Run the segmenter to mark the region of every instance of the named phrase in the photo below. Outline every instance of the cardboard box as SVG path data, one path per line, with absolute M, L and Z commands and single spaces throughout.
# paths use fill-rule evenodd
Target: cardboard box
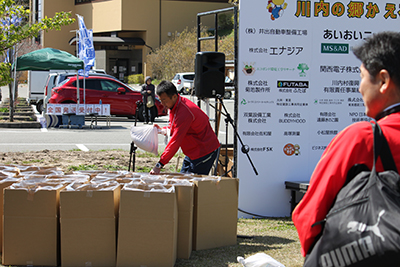
M 226 150 L 225 148 L 221 148 L 220 152 L 219 157 L 217 168 L 217 175 L 222 176 L 224 176 L 233 177 L 232 173 L 233 165 L 233 156 L 234 158 L 233 152 L 233 148 L 228 148 L 228 153 L 226 153 Z M 228 163 L 227 161 L 226 163 L 227 157 L 226 159 L 226 154 L 228 155 Z M 227 163 L 227 166 L 225 166 L 226 164 Z M 226 173 L 227 171 L 227 175 Z
M 179 184 L 175 184 L 175 189 L 177 201 L 178 213 L 178 221 L 177 244 L 177 258 L 182 259 L 189 259 L 191 254 L 192 249 L 193 237 L 193 219 L 194 197 L 194 186 L 192 183 L 188 183 L 188 185 Z
M 200 250 L 232 245 L 236 245 L 237 241 L 237 224 L 238 202 L 238 179 L 223 177 L 219 180 L 214 177 L 205 177 L 205 180 L 196 179 L 192 182 L 195 184 L 194 197 L 194 215 L 193 238 L 193 250 Z
M 90 184 L 79 183 L 74 183 L 64 189 L 60 194 L 60 226 L 61 234 L 60 238 L 61 246 L 61 266 L 115 266 L 116 260 L 116 221 L 118 210 L 120 191 L 120 185 L 116 183 Z
M 121 191 L 118 234 L 117 259 L 117 266 L 142 267 L 140 266 L 153 267 L 174 266 L 176 260 L 177 242 L 177 205 L 175 191 L 166 192 L 154 191 L 150 191 L 148 187 L 141 190 L 135 190 L 127 183 Z
M 4 188 L 5 188 L 21 180 L 20 178 L 6 177 L 0 177 L 0 217 L 1 215 L 0 224 L 0 240 L 4 239 L 3 238 L 3 230 L 2 232 L 3 226 L 3 219 L 2 221 L 3 215 L 3 202 L 4 198 L 3 193 Z M 0 253 L 2 250 L 2 242 L 0 242 Z
M 59 247 L 58 243 L 59 227 L 59 195 L 64 185 L 42 183 L 34 184 L 33 183 L 27 184 L 22 181 L 4 189 L 4 215 L 2 264 L 7 265 L 28 265 L 59 266 Z

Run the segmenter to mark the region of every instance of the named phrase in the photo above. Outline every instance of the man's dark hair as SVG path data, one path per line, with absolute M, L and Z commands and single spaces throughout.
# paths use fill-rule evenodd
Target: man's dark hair
M 177 90 L 175 86 L 172 82 L 164 80 L 162 81 L 161 81 L 157 87 L 156 91 L 157 95 L 161 95 L 159 94 L 165 93 L 170 97 L 171 97 L 178 94 Z
M 388 31 L 375 34 L 365 40 L 363 44 L 353 49 L 354 54 L 363 64 L 366 69 L 372 77 L 372 79 L 383 69 L 387 70 L 390 76 L 394 81 L 396 85 L 400 85 L 400 33 L 396 32 L 391 32 Z

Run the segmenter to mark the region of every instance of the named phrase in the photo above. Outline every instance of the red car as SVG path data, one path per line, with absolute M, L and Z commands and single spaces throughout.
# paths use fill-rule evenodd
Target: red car
M 136 114 L 137 101 L 139 105 L 138 114 L 138 120 L 143 122 L 143 108 L 141 92 L 132 88 L 125 84 L 111 77 L 90 75 L 89 77 L 85 78 L 85 104 L 98 104 L 101 99 L 102 104 L 110 104 L 110 111 L 111 115 L 122 116 L 126 116 L 133 119 Z M 52 95 L 48 103 L 77 103 L 77 97 L 76 76 L 69 76 L 62 82 L 52 89 Z M 160 116 L 167 115 L 167 110 L 161 103 L 157 96 L 155 102 L 157 113 L 156 115 L 156 109 L 152 109 L 154 118 Z M 80 104 L 84 103 L 83 77 L 79 76 Z

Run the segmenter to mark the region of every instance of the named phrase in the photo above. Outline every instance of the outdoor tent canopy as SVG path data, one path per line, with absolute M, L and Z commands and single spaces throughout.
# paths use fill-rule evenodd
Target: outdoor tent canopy
M 45 48 L 38 50 L 34 51 L 21 56 L 17 58 L 17 71 L 32 70 L 36 71 L 57 70 L 73 70 L 84 69 L 84 62 L 76 57 L 67 52 L 59 50 L 52 48 Z

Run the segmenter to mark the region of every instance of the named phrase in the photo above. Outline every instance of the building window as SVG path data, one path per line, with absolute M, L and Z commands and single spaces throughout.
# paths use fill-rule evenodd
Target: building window
M 75 5 L 79 4 L 90 3 L 93 1 L 91 0 L 75 0 Z

